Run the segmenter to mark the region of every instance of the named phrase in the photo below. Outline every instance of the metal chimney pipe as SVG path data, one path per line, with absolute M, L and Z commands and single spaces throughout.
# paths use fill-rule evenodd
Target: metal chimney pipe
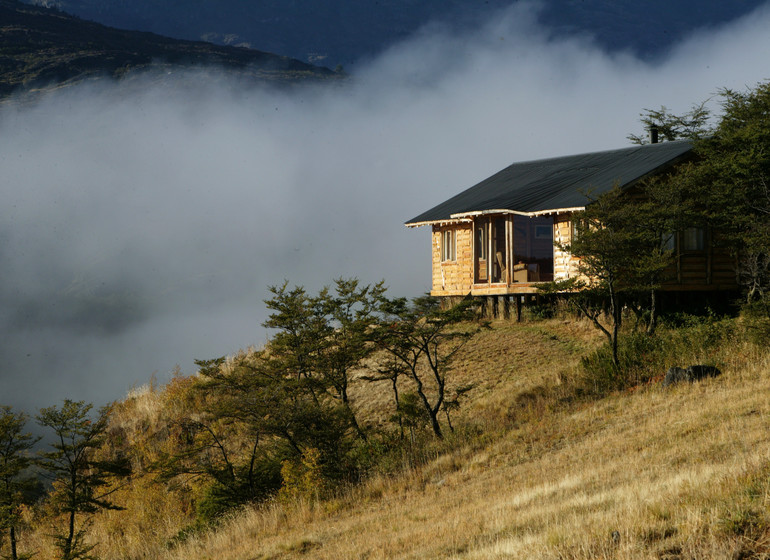
M 649 128 L 649 140 L 651 144 L 655 144 L 658 143 L 659 139 L 659 131 L 658 126 L 653 124 Z

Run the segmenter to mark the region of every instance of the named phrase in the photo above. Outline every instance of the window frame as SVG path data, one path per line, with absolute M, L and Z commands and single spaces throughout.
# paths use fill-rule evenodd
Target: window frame
M 692 227 L 684 230 L 680 233 L 681 252 L 702 252 L 706 250 L 707 246 L 707 233 L 705 228 Z M 689 242 L 694 241 L 694 244 Z
M 475 245 L 477 254 L 476 255 L 477 260 L 482 260 L 486 262 L 488 250 L 488 222 L 475 223 Z
M 671 253 L 676 253 L 677 249 L 677 232 L 669 232 L 661 234 L 661 248 L 663 251 L 667 251 Z
M 456 262 L 456 229 L 446 229 L 441 232 L 441 262 Z

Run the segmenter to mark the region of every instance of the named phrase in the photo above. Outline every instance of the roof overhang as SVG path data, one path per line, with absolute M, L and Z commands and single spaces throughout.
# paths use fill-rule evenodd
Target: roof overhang
M 472 217 L 467 217 L 457 218 L 451 217 L 448 219 L 444 219 L 431 221 L 417 222 L 406 223 L 405 226 L 411 228 L 415 228 L 425 226 L 432 226 L 437 225 L 441 226 L 448 225 L 454 225 L 464 223 L 470 223 L 473 221 Z
M 430 225 L 437 225 L 441 226 L 472 222 L 474 218 L 487 215 L 516 215 L 526 217 L 533 217 L 569 213 L 586 210 L 584 206 L 582 207 L 576 207 L 551 209 L 528 212 L 517 211 L 508 209 L 495 209 L 465 212 L 453 214 L 447 219 L 419 222 L 405 223 L 406 227 L 413 228 Z

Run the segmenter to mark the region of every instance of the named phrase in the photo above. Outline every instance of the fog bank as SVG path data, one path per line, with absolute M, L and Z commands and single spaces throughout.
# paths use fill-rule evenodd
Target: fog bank
M 624 53 L 604 53 L 587 37 L 557 37 L 535 23 L 536 4 L 517 4 L 480 28 L 459 35 L 433 25 L 369 63 L 343 86 L 295 88 L 289 92 L 239 89 L 212 70 L 124 91 L 119 85 L 84 85 L 56 93 L 35 104 L 11 104 L 0 108 L 0 184 L 3 200 L 0 223 L 0 402 L 32 410 L 71 398 L 103 403 L 123 396 L 130 386 L 146 383 L 155 371 L 162 382 L 178 363 L 184 373 L 193 373 L 193 359 L 215 357 L 265 342 L 267 286 L 287 281 L 315 290 L 341 276 L 356 276 L 367 283 L 385 279 L 392 295 L 418 295 L 430 289 L 430 241 L 426 229 L 406 230 L 405 221 L 515 161 L 624 147 L 628 133 L 640 133 L 639 112 L 662 105 L 681 113 L 725 87 L 742 89 L 770 77 L 770 9 L 768 5 L 739 21 L 686 38 L 663 60 L 651 65 Z

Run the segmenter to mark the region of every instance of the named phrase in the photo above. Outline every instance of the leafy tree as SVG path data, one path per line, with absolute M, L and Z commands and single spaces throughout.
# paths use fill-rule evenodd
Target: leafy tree
M 657 327 L 658 309 L 658 293 L 661 285 L 673 275 L 677 249 L 675 239 L 678 232 L 690 227 L 703 226 L 702 209 L 696 199 L 691 196 L 681 183 L 678 170 L 674 170 L 669 174 L 651 178 L 631 190 L 626 199 L 628 220 L 625 226 L 628 233 L 629 250 L 635 254 L 623 276 L 623 289 L 630 295 L 638 294 L 640 307 L 648 311 L 647 333 L 652 335 Z
M 626 229 L 633 215 L 633 209 L 628 197 L 617 188 L 600 196 L 587 205 L 584 211 L 574 216 L 575 224 L 574 230 L 575 234 L 569 243 L 558 244 L 560 248 L 580 259 L 579 272 L 590 280 L 588 286 L 582 284 L 573 286 L 582 292 L 573 300 L 579 307 L 606 336 L 612 350 L 613 365 L 619 365 L 617 354 L 618 336 L 621 319 L 621 307 L 620 296 L 624 271 L 632 267 L 635 254 L 633 250 L 634 234 Z M 606 327 L 600 320 L 600 309 L 589 303 L 593 300 L 606 298 L 608 302 L 610 325 Z
M 289 387 L 302 387 L 306 381 L 284 372 L 272 372 L 264 352 L 241 354 L 229 360 L 223 357 L 209 360 L 196 360 L 200 375 L 178 401 L 179 417 L 174 425 L 175 447 L 154 465 L 164 479 L 170 479 L 180 475 L 206 478 L 209 485 L 197 505 L 199 522 L 208 523 L 232 507 L 264 498 L 280 486 L 280 458 L 271 457 L 279 439 L 296 447 L 294 453 L 302 453 L 295 435 L 296 422 L 291 417 L 296 411 Z
M 332 391 L 333 397 L 341 402 L 358 434 L 366 441 L 366 434 L 360 426 L 352 409 L 348 391 L 351 381 L 351 372 L 362 363 L 365 358 L 371 355 L 375 348 L 371 343 L 371 325 L 374 323 L 379 304 L 385 292 L 384 283 L 361 286 L 358 279 L 341 279 L 335 279 L 335 291 L 325 288 L 319 293 L 320 309 L 326 320 L 326 328 L 318 365 L 319 372 L 325 386 Z
M 618 367 L 618 334 L 622 319 L 623 297 L 626 301 L 645 293 L 649 295 L 646 306 L 650 312 L 648 333 L 654 332 L 657 319 L 657 291 L 673 261 L 674 252 L 668 246 L 668 241 L 680 225 L 683 211 L 676 190 L 665 182 L 652 182 L 640 186 L 632 193 L 616 188 L 592 200 L 581 213 L 575 213 L 575 236 L 567 243 L 560 243 L 559 247 L 580 259 L 579 271 L 588 281 L 587 285 L 573 280 L 559 289 L 580 290 L 573 298 L 573 302 L 605 335 L 611 348 L 613 364 Z M 607 302 L 608 326 L 601 322 L 603 301 Z
M 23 413 L 14 413 L 10 406 L 1 406 L 0 411 L 0 530 L 8 532 L 10 547 L 10 559 L 18 560 L 17 547 L 17 533 L 16 529 L 20 520 L 20 507 L 25 503 L 29 503 L 29 498 L 40 487 L 35 478 L 25 474 L 34 461 L 29 453 L 31 449 L 39 439 L 28 433 L 22 433 L 28 417 Z
M 702 210 L 679 170 L 673 170 L 666 175 L 648 179 L 627 192 L 617 188 L 592 200 L 583 212 L 576 215 L 576 238 L 559 246 L 581 259 L 579 269 L 586 277 L 592 279 L 588 292 L 574 280 L 559 288 L 584 291 L 572 300 L 606 336 L 611 347 L 613 364 L 618 367 L 617 346 L 622 304 L 638 302 L 637 310 L 645 309 L 650 313 L 646 332 L 653 334 L 657 325 L 659 288 L 674 261 L 674 244 L 670 243 L 677 231 L 703 223 Z M 700 143 L 712 130 L 710 123 L 711 114 L 704 102 L 693 106 L 690 111 L 682 115 L 671 114 L 664 106 L 659 110 L 645 109 L 640 118 L 647 129 L 654 128 L 664 140 L 670 141 L 687 138 Z M 595 304 L 608 301 L 609 326 L 601 323 L 602 309 Z M 636 144 L 646 144 L 647 138 L 631 134 L 628 138 Z
M 107 489 L 113 477 L 129 475 L 130 469 L 124 460 L 98 460 L 97 453 L 105 442 L 105 436 L 108 419 L 108 409 L 102 408 L 94 419 L 89 415 L 93 405 L 66 399 L 61 407 L 54 406 L 41 409 L 36 418 L 40 425 L 54 431 L 53 451 L 43 453 L 39 463 L 53 480 L 53 489 L 50 500 L 55 509 L 66 516 L 67 526 L 65 531 L 55 536 L 57 547 L 60 551 L 62 560 L 71 560 L 77 558 L 90 558 L 89 552 L 95 547 L 84 543 L 86 525 L 76 526 L 77 515 L 89 516 L 102 509 L 121 509 L 108 500 L 111 491 Z
M 315 448 L 308 448 L 300 457 L 293 460 L 284 460 L 281 469 L 281 475 L 283 482 L 277 498 L 281 501 L 286 502 L 295 501 L 301 498 L 317 498 L 323 494 L 325 485 L 319 462 L 320 454 Z
M 383 299 L 380 309 L 383 315 L 375 337 L 378 347 L 386 351 L 395 359 L 397 371 L 413 381 L 416 393 L 430 421 L 433 432 L 437 438 L 444 438 L 439 419 L 439 414 L 445 407 L 448 369 L 456 353 L 478 332 L 479 328 L 463 328 L 458 325 L 475 317 L 475 301 L 467 300 L 447 309 L 441 309 L 439 299 L 428 296 L 414 298 L 410 303 L 406 298 Z
M 335 280 L 334 290 L 326 286 L 316 297 L 308 295 L 303 287 L 288 289 L 287 285 L 269 287 L 274 296 L 264 302 L 274 311 L 263 325 L 277 331 L 271 340 L 268 358 L 275 371 L 291 372 L 297 380 L 305 380 L 305 387 L 318 403 L 320 399 L 320 392 L 325 392 L 340 403 L 359 437 L 366 440 L 366 435 L 356 419 L 349 395 L 351 372 L 375 349 L 369 340 L 369 332 L 385 289 L 382 282 L 374 285 L 361 285 L 358 279 L 340 279 Z
M 280 286 L 270 286 L 269 290 L 274 296 L 264 302 L 273 311 L 262 326 L 276 330 L 270 341 L 271 358 L 281 361 L 281 368 L 298 380 L 305 379 L 312 379 L 317 359 L 322 347 L 322 343 L 327 332 L 327 325 L 320 307 L 321 303 L 318 298 L 314 298 L 308 295 L 304 287 L 300 285 L 288 290 L 288 281 Z
M 343 477 L 350 467 L 347 455 L 354 438 L 368 439 L 356 418 L 349 393 L 352 372 L 375 348 L 369 337 L 379 301 L 385 289 L 382 284 L 361 285 L 357 279 L 337 279 L 333 288 L 325 288 L 315 297 L 300 286 L 289 289 L 288 283 L 270 287 L 272 297 L 264 302 L 272 312 L 263 325 L 275 331 L 265 350 L 241 354 L 231 359 L 196 360 L 200 375 L 194 384 L 176 429 L 181 435 L 177 450 L 166 455 L 156 465 L 166 478 L 185 473 L 205 477 L 213 482 L 199 506 L 203 522 L 239 503 L 262 499 L 281 485 L 281 463 L 296 464 L 310 450 L 318 454 L 318 467 L 328 479 Z
M 691 106 L 691 110 L 681 115 L 672 114 L 664 105 L 659 110 L 645 109 L 640 115 L 642 124 L 647 131 L 654 129 L 657 133 L 660 140 L 671 141 L 682 139 L 689 139 L 693 140 L 706 137 L 711 133 L 712 129 L 710 125 L 711 112 L 706 106 L 707 101 Z M 627 138 L 634 144 L 645 144 L 650 142 L 648 136 L 631 134 Z
M 694 146 L 699 161 L 688 169 L 685 181 L 694 196 L 704 201 L 707 221 L 719 234 L 718 241 L 731 250 L 739 262 L 739 278 L 745 287 L 747 301 L 764 300 L 770 288 L 770 148 L 770 82 L 764 82 L 747 91 L 722 90 L 721 95 L 723 113 L 712 136 L 705 138 Z
M 263 499 L 281 486 L 281 466 L 284 461 L 296 462 L 312 448 L 319 453 L 319 468 L 328 479 L 340 478 L 345 472 L 345 457 L 351 443 L 350 419 L 345 409 L 318 387 L 314 380 L 284 369 L 285 362 L 272 356 L 270 346 L 263 351 L 244 353 L 229 360 L 223 358 L 197 361 L 200 377 L 193 387 L 193 405 L 185 411 L 179 427 L 186 435 L 180 439 L 178 451 L 164 459 L 158 466 L 167 478 L 182 474 L 200 475 L 210 479 L 212 483 L 198 508 L 200 521 L 208 521 L 234 506 Z

